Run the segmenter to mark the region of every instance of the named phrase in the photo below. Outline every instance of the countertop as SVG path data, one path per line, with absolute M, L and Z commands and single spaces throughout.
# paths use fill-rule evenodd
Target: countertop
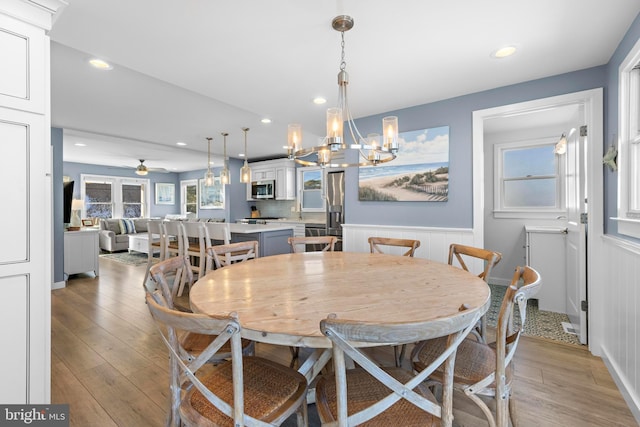
M 271 223 L 282 223 L 303 224 L 324 224 L 324 222 L 322 221 L 310 219 L 288 218 L 281 218 L 279 219 L 273 219 L 265 220 Z M 248 220 L 243 218 L 243 219 L 236 220 L 239 221 Z
M 274 231 L 287 230 L 291 230 L 295 227 L 293 225 L 279 224 L 247 224 L 229 223 L 230 233 L 239 233 L 244 234 L 265 232 Z

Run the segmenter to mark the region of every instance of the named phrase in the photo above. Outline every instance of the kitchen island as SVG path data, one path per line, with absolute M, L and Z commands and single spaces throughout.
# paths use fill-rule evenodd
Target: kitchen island
M 259 242 L 259 256 L 262 257 L 286 253 L 290 253 L 291 249 L 287 239 L 293 236 L 294 225 L 281 224 L 247 224 L 229 223 L 231 235 L 231 242 L 238 242 L 255 240 Z

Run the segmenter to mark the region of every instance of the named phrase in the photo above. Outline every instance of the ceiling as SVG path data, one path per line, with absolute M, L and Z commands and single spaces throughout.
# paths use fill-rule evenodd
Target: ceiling
M 207 137 L 213 137 L 214 162 L 219 166 L 222 152 L 222 132 L 228 132 L 228 155 L 237 158 L 244 152 L 242 126 L 251 128 L 247 135 L 249 160 L 283 155 L 288 123 L 297 122 L 303 125 L 305 146 L 316 145 L 325 130 L 325 109 L 337 103 L 337 76 L 340 60 L 340 33 L 331 29 L 332 18 L 343 13 L 354 17 L 355 28 L 345 33 L 345 58 L 350 76 L 349 103 L 355 119 L 503 86 L 606 64 L 640 9 L 640 1 L 618 0 L 518 0 L 459 0 L 455 2 L 417 2 L 413 0 L 328 1 L 200 0 L 70 0 L 51 29 L 52 126 L 64 128 L 64 161 L 134 167 L 144 158 L 147 167 L 183 171 L 206 168 Z M 492 51 L 505 45 L 517 45 L 517 54 L 501 60 L 491 57 Z M 101 71 L 87 65 L 91 57 L 99 57 L 113 64 L 113 70 Z M 315 96 L 323 96 L 329 101 L 323 107 L 311 103 Z M 270 124 L 260 123 L 263 118 L 272 119 Z

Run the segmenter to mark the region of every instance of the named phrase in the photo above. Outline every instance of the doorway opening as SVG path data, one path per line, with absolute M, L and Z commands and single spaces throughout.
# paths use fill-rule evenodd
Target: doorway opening
M 561 306 L 571 318 L 572 328 L 578 331 L 581 343 L 586 344 L 588 340 L 587 319 L 588 313 L 581 309 L 587 306 L 588 261 L 586 247 L 595 237 L 594 233 L 587 236 L 586 231 L 594 221 L 601 221 L 602 215 L 599 211 L 586 216 L 586 201 L 591 200 L 602 200 L 602 177 L 598 176 L 601 166 L 598 154 L 601 150 L 603 137 L 602 88 L 476 111 L 473 114 L 473 170 L 474 202 L 474 234 L 484 246 L 508 255 L 494 270 L 494 280 L 499 284 L 507 284 L 511 276 L 512 268 L 527 263 L 526 226 L 547 227 L 565 232 L 562 245 L 555 244 L 554 249 L 561 249 L 561 259 L 550 270 L 542 265 L 545 291 L 552 291 L 545 301 L 555 301 L 562 296 Z M 563 166 L 562 178 L 564 187 L 561 198 L 565 204 L 560 211 L 544 210 L 529 212 L 514 210 L 506 215 L 495 205 L 496 191 L 503 191 L 495 182 L 494 148 L 496 144 L 543 138 L 559 140 L 563 133 L 568 137 L 568 151 L 557 159 Z M 584 136 L 579 132 L 585 125 L 588 130 Z M 586 151 L 587 146 L 594 148 Z

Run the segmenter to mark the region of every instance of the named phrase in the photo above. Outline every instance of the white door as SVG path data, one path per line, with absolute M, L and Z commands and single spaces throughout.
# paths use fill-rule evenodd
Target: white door
M 587 136 L 581 136 L 580 126 L 569 133 L 567 140 L 566 162 L 567 170 L 567 210 L 568 214 L 566 248 L 566 310 L 570 320 L 579 337 L 581 343 L 587 344 L 587 311 L 582 310 L 582 301 L 587 301 L 586 270 L 586 226 L 581 219 L 582 214 L 587 214 L 586 191 L 586 166 Z

